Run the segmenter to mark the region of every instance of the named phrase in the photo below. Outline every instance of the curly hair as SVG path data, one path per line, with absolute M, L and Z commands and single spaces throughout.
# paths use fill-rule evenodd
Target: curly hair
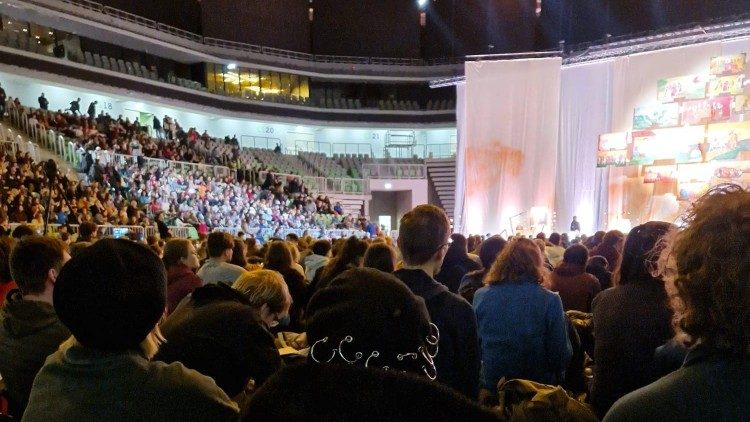
M 491 285 L 511 281 L 517 281 L 523 276 L 532 276 L 540 284 L 544 283 L 546 279 L 546 273 L 543 266 L 543 260 L 539 249 L 534 241 L 524 238 L 518 238 L 507 243 L 486 275 L 483 281 L 485 285 Z
M 716 186 L 695 202 L 683 219 L 685 223 L 684 231 L 676 238 L 673 251 L 677 264 L 677 276 L 675 283 L 685 309 L 679 317 L 680 327 L 694 339 L 712 348 L 737 355 L 750 356 L 750 193 L 739 186 L 729 184 Z

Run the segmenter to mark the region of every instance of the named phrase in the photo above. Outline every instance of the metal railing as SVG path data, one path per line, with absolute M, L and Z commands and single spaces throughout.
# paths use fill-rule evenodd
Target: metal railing
M 368 143 L 333 143 L 331 150 L 332 154 L 338 154 L 339 156 L 349 154 L 353 154 L 357 155 L 361 154 L 365 155 L 369 155 L 369 157 L 373 157 L 372 145 Z
M 324 194 L 339 194 L 366 195 L 370 193 L 370 184 L 368 180 L 364 179 L 342 178 L 331 178 L 316 176 L 307 176 L 297 175 L 267 171 L 261 171 L 259 174 L 260 180 L 265 180 L 267 173 L 271 173 L 275 176 L 280 177 L 288 181 L 297 178 L 301 180 L 309 191 Z
M 119 9 L 88 0 L 56 0 L 58 2 L 113 18 L 118 19 L 161 32 L 165 34 L 208 46 L 220 48 L 311 62 L 350 64 L 423 67 L 451 65 L 463 63 L 461 58 L 441 58 L 425 60 L 417 58 L 399 58 L 377 57 L 334 55 L 319 55 L 282 49 L 208 37 L 204 37 L 199 34 L 184 30 L 168 25 Z M 71 12 L 70 8 L 55 7 L 54 2 L 41 0 L 25 0 L 32 3 L 36 3 L 65 12 Z M 110 24 L 112 22 L 103 17 L 102 22 Z M 84 17 L 92 16 L 86 13 Z
M 149 236 L 158 236 L 159 232 L 157 226 L 145 226 L 119 225 L 99 225 L 97 229 L 98 236 L 107 237 L 114 237 L 115 231 L 124 229 L 128 231 L 136 234 L 136 236 L 145 240 Z M 174 238 L 198 238 L 197 231 L 193 226 L 169 226 L 168 228 Z M 47 228 L 47 235 L 53 235 L 57 233 L 62 225 L 50 223 Z M 79 224 L 71 224 L 66 225 L 68 234 L 77 234 L 79 230 Z M 9 225 L 12 230 L 25 223 L 10 223 Z M 36 228 L 37 234 L 42 234 L 43 228 Z M 34 225 L 30 226 L 34 229 Z
M 245 148 L 268 149 L 274 149 L 276 145 L 281 143 L 281 139 L 279 138 L 259 136 L 247 135 L 241 135 L 239 142 L 241 148 Z
M 424 149 L 423 156 L 425 158 L 448 158 L 456 156 L 457 148 L 457 143 L 447 143 L 443 144 L 430 144 L 418 145 L 418 147 L 422 147 Z
M 427 178 L 427 170 L 425 165 L 421 164 L 380 164 L 368 163 L 362 166 L 362 178 L 385 179 L 423 179 Z

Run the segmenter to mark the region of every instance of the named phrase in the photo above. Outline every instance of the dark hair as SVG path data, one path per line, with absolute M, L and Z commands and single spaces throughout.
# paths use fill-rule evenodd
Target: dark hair
M 581 245 L 572 245 L 566 249 L 563 255 L 563 262 L 566 263 L 576 265 L 581 267 L 585 267 L 587 263 L 588 259 L 588 250 L 585 246 Z
M 481 243 L 478 247 L 479 256 L 483 267 L 488 270 L 496 259 L 499 254 L 507 244 L 506 240 L 499 236 L 492 236 Z
M 616 274 L 615 278 L 618 284 L 627 284 L 633 282 L 646 282 L 648 281 L 662 283 L 662 278 L 653 276 L 653 269 L 660 253 L 664 246 L 660 239 L 674 227 L 671 223 L 652 221 L 635 227 L 629 233 L 623 249 L 623 254 L 621 264 Z
M 311 248 L 313 254 L 322 256 L 326 256 L 331 250 L 332 246 L 330 241 L 322 239 L 323 240 L 318 240 L 314 242 Z
M 328 264 L 323 268 L 321 276 L 322 279 L 330 281 L 336 276 L 347 269 L 354 266 L 358 266 L 358 260 L 364 256 L 368 247 L 367 243 L 354 236 L 351 236 L 343 242 L 338 255 L 330 260 Z
M 181 259 L 188 257 L 189 251 L 190 240 L 186 239 L 172 238 L 167 241 L 163 253 L 162 259 L 166 268 L 168 269 L 173 266 L 179 264 Z
M 427 263 L 447 240 L 450 232 L 450 222 L 444 211 L 436 206 L 424 204 L 416 207 L 404 215 L 400 220 L 398 244 L 405 262 L 409 265 L 419 265 Z
M 286 240 L 292 241 L 296 242 L 299 241 L 299 236 L 293 233 L 290 233 L 286 235 Z
M 207 242 L 207 248 L 208 256 L 211 258 L 219 257 L 228 249 L 234 249 L 234 242 L 232 236 L 227 233 L 223 232 L 213 232 L 208 235 Z
M 11 251 L 13 247 L 13 239 L 4 235 L 3 237 L 0 237 L 0 284 L 4 284 L 9 282 L 13 279 L 11 274 L 10 267 L 10 257 Z M 5 298 L 0 298 L 1 300 Z
M 549 242 L 552 244 L 556 246 L 558 246 L 560 245 L 561 237 L 559 233 L 555 232 L 554 232 L 550 235 L 549 240 Z
M 89 222 L 84 222 L 79 225 L 78 235 L 79 233 L 78 241 L 91 241 L 93 237 L 97 231 L 97 225 L 93 223 Z
M 45 291 L 48 273 L 51 268 L 59 272 L 63 265 L 65 251 L 61 242 L 55 239 L 36 235 L 23 237 L 10 253 L 10 269 L 12 277 L 23 294 L 39 294 Z
M 602 268 L 606 270 L 609 263 L 605 257 L 598 255 L 589 258 L 587 262 L 587 272 L 589 272 L 589 268 Z
M 32 236 L 36 234 L 36 233 L 30 226 L 23 224 L 22 224 L 13 229 L 11 236 L 15 239 L 20 239 L 27 236 Z
M 377 269 L 384 272 L 391 273 L 395 270 L 396 258 L 395 249 L 384 243 L 375 243 L 369 246 L 364 256 L 364 260 L 363 267 L 372 268 Z
M 735 355 L 747 357 L 750 353 L 750 307 L 747 302 L 750 297 L 750 284 L 747 279 L 750 272 L 750 193 L 737 185 L 719 185 L 697 200 L 684 218 L 687 227 L 677 236 L 672 250 L 677 264 L 677 277 L 675 281 L 679 297 L 685 308 L 677 314 L 680 327 L 694 339 L 712 348 L 727 351 Z
M 292 252 L 285 241 L 273 241 L 268 244 L 268 248 L 265 257 L 264 269 L 273 270 L 283 272 L 292 268 L 293 262 Z
M 240 238 L 235 238 L 234 241 L 233 253 L 232 258 L 230 263 L 244 268 L 247 264 L 246 253 L 247 248 L 244 242 Z
M 447 268 L 468 258 L 468 250 L 467 239 L 463 235 L 456 233 L 450 235 L 451 242 L 444 258 L 442 268 Z
M 625 236 L 621 231 L 617 230 L 611 230 L 604 235 L 600 244 L 600 246 L 604 246 L 615 247 L 624 240 Z

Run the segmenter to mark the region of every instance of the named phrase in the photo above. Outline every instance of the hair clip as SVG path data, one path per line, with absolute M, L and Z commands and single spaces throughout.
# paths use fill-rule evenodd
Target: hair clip
M 402 361 L 407 357 L 411 357 L 412 359 L 416 360 L 418 356 L 417 353 L 412 353 L 414 352 L 411 353 L 399 354 L 395 357 L 397 357 L 397 360 Z
M 371 358 L 376 358 L 380 355 L 378 351 L 372 351 L 370 355 L 366 360 L 365 363 L 365 367 L 369 367 L 369 362 Z M 384 369 L 386 368 L 388 367 L 384 367 Z
M 355 358 L 354 360 L 350 360 L 345 357 L 342 353 L 342 347 L 343 343 L 350 343 L 353 341 L 353 337 L 351 335 L 347 335 L 339 344 L 338 349 L 337 351 L 339 356 L 346 362 L 350 364 L 352 364 L 356 362 L 361 359 L 363 355 L 362 352 L 356 352 L 355 354 Z
M 327 343 L 329 337 L 325 337 L 317 341 L 311 346 L 309 356 L 317 363 L 323 363 L 315 357 L 314 352 L 315 347 L 320 343 Z M 334 349 L 333 348 L 331 357 L 327 360 L 326 359 L 325 363 L 329 363 L 330 362 L 335 358 L 336 354 L 336 350 Z

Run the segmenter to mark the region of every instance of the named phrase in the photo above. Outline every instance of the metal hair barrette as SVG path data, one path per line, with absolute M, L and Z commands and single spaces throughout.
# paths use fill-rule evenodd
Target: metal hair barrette
M 400 362 L 407 360 L 416 360 L 422 358 L 426 364 L 422 366 L 422 371 L 432 380 L 436 380 L 437 374 L 434 359 L 437 355 L 438 351 L 438 344 L 440 335 L 438 327 L 434 324 L 430 323 L 430 332 L 425 338 L 426 346 L 420 346 L 416 352 L 400 353 L 396 355 L 395 359 Z M 337 356 L 346 363 L 350 364 L 354 364 L 362 360 L 365 354 L 359 351 L 355 352 L 353 356 L 347 357 L 343 348 L 345 344 L 349 344 L 354 342 L 354 337 L 350 335 L 346 335 L 338 344 L 336 348 L 331 349 L 331 355 L 326 359 L 321 359 L 316 356 L 316 348 L 321 344 L 326 344 L 331 340 L 327 336 L 316 341 L 310 348 L 309 355 L 312 360 L 317 363 L 331 363 Z M 372 367 L 371 361 L 382 358 L 381 353 L 376 350 L 372 350 L 364 362 L 364 367 Z M 380 368 L 387 370 L 392 369 L 388 366 L 384 366 Z

